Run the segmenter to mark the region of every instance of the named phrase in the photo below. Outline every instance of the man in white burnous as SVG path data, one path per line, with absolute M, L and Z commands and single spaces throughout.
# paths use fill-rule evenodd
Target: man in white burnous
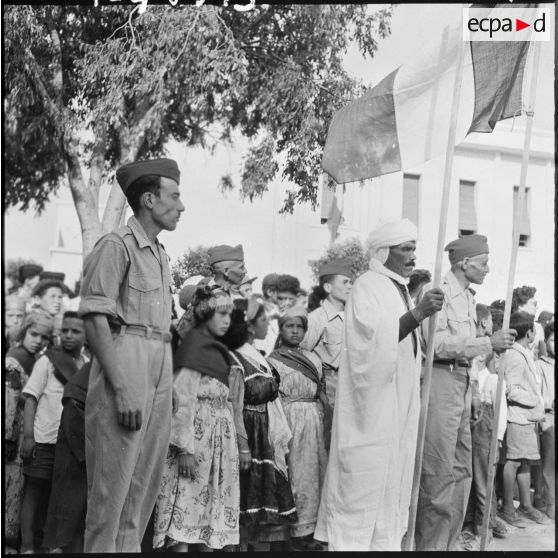
M 328 543 L 329 550 L 340 551 L 401 550 L 401 543 L 407 527 L 417 440 L 420 405 L 420 383 L 421 353 L 416 331 L 421 321 L 442 308 L 443 294 L 439 288 L 426 292 L 420 304 L 414 307 L 407 289 L 408 280 L 414 268 L 417 233 L 416 226 L 408 219 L 385 222 L 371 233 L 368 242 L 371 268 L 356 280 L 345 308 L 346 319 L 343 336 L 329 460 L 322 495 L 315 538 Z

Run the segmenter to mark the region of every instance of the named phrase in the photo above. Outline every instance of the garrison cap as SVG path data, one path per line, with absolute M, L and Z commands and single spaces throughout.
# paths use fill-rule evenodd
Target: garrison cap
M 166 158 L 155 159 L 132 162 L 121 167 L 116 171 L 116 178 L 123 192 L 126 193 L 127 189 L 136 179 L 149 175 L 154 175 L 169 178 L 179 183 L 180 179 L 180 173 L 176 161 Z
M 353 275 L 350 264 L 347 260 L 341 258 L 324 263 L 320 265 L 318 270 L 320 278 L 329 275 L 342 275 L 350 278 Z
M 221 245 L 212 247 L 208 249 L 209 261 L 210 265 L 223 261 L 244 261 L 244 255 L 243 248 L 241 244 L 234 247 L 226 245 Z
M 65 278 L 65 274 L 61 272 L 43 271 L 40 273 L 40 277 L 41 281 L 51 280 L 58 281 L 62 282 L 63 284 Z
M 27 279 L 35 276 L 40 275 L 43 270 L 42 266 L 34 264 L 24 264 L 18 268 L 18 273 L 21 284 Z
M 466 235 L 447 244 L 444 250 L 449 252 L 449 259 L 451 264 L 457 263 L 466 257 L 473 257 L 482 254 L 488 254 L 489 250 L 486 236 L 477 234 L 473 234 L 471 235 Z
M 262 284 L 262 289 L 265 288 L 275 288 L 277 283 L 277 279 L 279 278 L 280 274 L 276 273 L 271 273 L 266 275 L 263 279 Z

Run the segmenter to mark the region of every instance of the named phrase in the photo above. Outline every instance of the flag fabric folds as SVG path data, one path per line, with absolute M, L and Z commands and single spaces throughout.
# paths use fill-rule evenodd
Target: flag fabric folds
M 445 152 L 450 122 L 453 86 L 457 67 L 458 49 L 463 39 L 461 20 L 461 9 L 456 6 L 456 20 L 434 36 L 408 60 L 361 97 L 341 108 L 332 118 L 322 160 L 322 168 L 338 183 L 346 183 L 375 177 L 392 172 L 410 169 Z M 462 84 L 457 122 L 456 145 L 472 132 L 491 132 L 498 121 L 521 114 L 522 96 L 529 42 L 472 42 L 465 44 Z M 517 8 L 517 17 L 521 17 L 522 8 Z

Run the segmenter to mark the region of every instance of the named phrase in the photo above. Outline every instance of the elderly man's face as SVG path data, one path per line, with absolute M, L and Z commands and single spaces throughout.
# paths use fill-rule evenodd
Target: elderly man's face
M 463 264 L 462 268 L 466 279 L 471 283 L 476 284 L 482 284 L 486 275 L 489 273 L 488 258 L 488 254 L 481 254 L 473 257 L 467 257 L 463 260 Z
M 407 241 L 396 246 L 390 247 L 388 257 L 384 265 L 385 267 L 401 276 L 406 278 L 410 276 L 414 270 L 416 257 L 415 255 L 416 247 L 416 241 Z

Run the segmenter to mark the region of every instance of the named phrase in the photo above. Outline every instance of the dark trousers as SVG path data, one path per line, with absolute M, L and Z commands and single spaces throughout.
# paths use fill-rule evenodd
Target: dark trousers
M 463 525 L 472 479 L 472 456 L 470 418 L 471 394 L 467 369 L 434 365 L 428 408 L 415 534 L 416 550 L 454 550 Z
M 542 463 L 532 468 L 532 473 L 535 480 L 535 502 L 546 506 L 554 507 L 555 503 L 555 421 L 554 413 L 546 412 L 545 419 L 540 426 L 540 450 Z
M 491 440 L 493 429 L 494 413 L 492 404 L 483 404 L 481 408 L 481 415 L 477 421 L 471 425 L 472 450 L 472 462 L 473 476 L 471 490 L 467 512 L 466 522 L 474 524 L 479 533 L 483 520 L 483 513 L 488 489 L 487 485 L 488 479 L 488 470 Z M 494 487 L 492 487 L 493 493 L 490 513 L 491 523 L 495 515 L 497 503 Z

